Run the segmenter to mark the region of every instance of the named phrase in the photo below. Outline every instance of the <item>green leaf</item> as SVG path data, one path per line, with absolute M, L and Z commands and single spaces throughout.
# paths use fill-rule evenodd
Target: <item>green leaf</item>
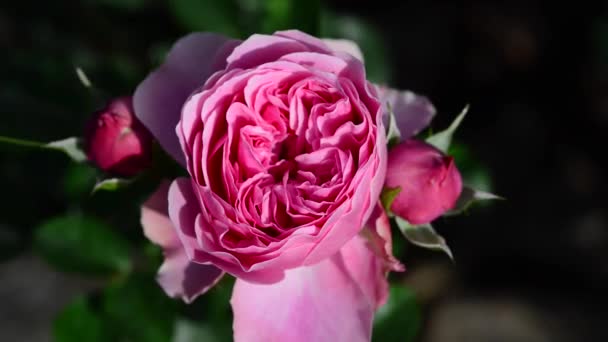
M 399 284 L 391 285 L 389 298 L 388 302 L 378 310 L 375 317 L 372 341 L 385 342 L 410 342 L 415 340 L 421 328 L 422 318 L 421 309 L 416 301 L 414 293 L 410 289 Z
M 46 149 L 47 148 L 61 151 L 68 155 L 70 158 L 76 162 L 84 162 L 87 158 L 81 147 L 81 140 L 75 137 L 71 137 L 61 140 L 52 142 L 45 144 Z
M 434 250 L 439 250 L 445 252 L 453 261 L 453 255 L 444 238 L 436 232 L 430 224 L 418 225 L 413 225 L 400 217 L 396 217 L 396 223 L 399 228 L 408 241 L 417 246 Z
M 93 194 L 99 191 L 116 191 L 125 187 L 132 183 L 134 179 L 112 178 L 108 178 L 110 179 L 105 179 L 95 184 L 92 191 Z
M 97 175 L 97 170 L 89 164 L 81 164 L 71 163 L 68 167 L 64 176 L 64 190 L 67 196 L 72 199 L 76 199 L 82 196 L 89 194 L 91 188 L 95 183 Z
M 101 274 L 124 273 L 130 270 L 131 264 L 128 244 L 123 238 L 101 222 L 91 217 L 73 216 L 64 216 L 54 218 L 44 223 L 35 231 L 34 242 L 35 250 L 52 265 L 64 271 L 91 274 Z
M 439 132 L 433 135 L 426 139 L 426 142 L 436 147 L 445 153 L 447 153 L 451 143 L 452 139 L 454 133 L 461 123 L 469 109 L 469 105 L 466 105 L 465 107 L 452 123 L 446 130 Z
M 392 205 L 392 204 L 398 195 L 401 191 L 401 187 L 396 187 L 392 188 L 384 187 L 382 190 L 380 198 L 383 207 L 388 214 L 392 216 L 392 213 L 390 209 Z
M 78 297 L 64 308 L 56 318 L 53 324 L 53 338 L 55 342 L 104 342 L 112 339 L 103 325 L 103 321 L 99 314 L 93 311 L 89 304 L 84 297 Z
M 450 216 L 459 214 L 465 211 L 472 205 L 477 202 L 481 201 L 492 200 L 504 200 L 504 198 L 500 196 L 487 192 L 473 189 L 472 187 L 464 186 L 455 206 L 456 207 L 445 214 L 446 216 Z
M 272 33 L 279 30 L 293 29 L 297 29 L 315 36 L 319 34 L 320 8 L 320 0 L 268 0 L 262 1 L 264 8 L 264 12 L 262 22 L 262 32 L 267 33 Z
M 169 3 L 170 8 L 177 19 L 182 26 L 189 31 L 206 31 L 222 33 L 230 37 L 236 38 L 240 37 L 240 30 L 238 26 L 238 15 L 239 9 L 235 0 L 208 0 L 204 1 L 198 0 L 171 0 Z
M 148 342 L 170 342 L 174 333 L 174 326 L 176 315 L 176 306 L 177 302 L 169 298 L 161 289 L 152 275 L 134 275 L 112 285 L 106 289 L 103 298 L 103 306 L 104 312 L 114 328 L 124 338 L 120 340 Z
M 401 133 L 397 125 L 395 115 L 390 104 L 390 103 L 385 104 L 387 105 L 389 113 L 389 122 L 387 132 L 387 143 L 389 147 L 389 148 L 399 143 L 401 138 Z

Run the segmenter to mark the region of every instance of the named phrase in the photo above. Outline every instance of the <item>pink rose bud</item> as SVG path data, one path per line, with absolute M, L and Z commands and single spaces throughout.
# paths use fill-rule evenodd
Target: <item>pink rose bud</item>
M 389 208 L 393 213 L 413 224 L 422 224 L 430 222 L 454 207 L 462 189 L 462 180 L 452 157 L 447 156 L 433 146 L 421 141 L 410 139 L 398 145 L 389 151 L 386 184 L 386 188 L 402 188 Z
M 134 176 L 151 165 L 151 155 L 152 137 L 145 127 L 133 115 L 132 97 L 122 97 L 113 100 L 103 109 L 95 113 L 88 122 L 85 129 L 85 149 L 88 159 L 103 171 L 113 175 L 126 177 Z

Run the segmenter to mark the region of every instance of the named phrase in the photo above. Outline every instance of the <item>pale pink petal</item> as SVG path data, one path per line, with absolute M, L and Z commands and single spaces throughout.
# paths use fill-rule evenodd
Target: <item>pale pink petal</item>
M 365 342 L 370 340 L 374 313 L 379 303 L 386 298 L 388 284 L 383 274 L 382 267 L 375 256 L 368 248 L 364 239 L 358 236 L 346 244 L 339 253 L 313 266 L 303 267 L 287 271 L 285 279 L 278 283 L 270 285 L 254 284 L 238 279 L 234 287 L 231 303 L 234 314 L 234 337 L 236 342 L 313 341 L 320 342 Z
M 406 270 L 404 266 L 393 254 L 392 249 L 392 244 L 391 227 L 388 215 L 382 207 L 380 203 L 378 203 L 365 228 L 361 231 L 361 235 L 366 238 L 372 251 L 384 262 L 385 268 L 388 271 L 402 272 Z
M 168 206 L 167 199 L 169 188 L 169 181 L 163 181 L 158 188 L 144 204 L 141 209 L 141 221 L 146 237 L 162 248 L 165 259 L 158 272 L 157 281 L 170 297 L 181 297 L 185 302 L 189 303 L 199 295 L 204 293 L 221 279 L 223 272 L 214 266 L 194 263 L 189 260 L 168 216 Z
M 227 69 L 241 68 L 242 69 L 252 68 L 262 64 L 275 61 L 284 55 L 291 53 L 305 51 L 310 51 L 303 43 L 292 39 L 279 36 L 272 36 L 268 35 L 254 34 L 238 45 L 227 58 Z
M 143 227 L 145 236 L 152 242 L 157 245 L 164 248 L 174 248 L 180 244 L 167 213 L 168 202 L 167 198 L 170 182 L 164 179 L 153 194 L 146 201 L 141 208 L 141 223 Z
M 324 41 L 316 37 L 310 35 L 304 32 L 297 30 L 288 30 L 282 31 L 275 32 L 274 36 L 279 36 L 289 38 L 297 41 L 307 46 L 310 51 L 324 53 L 330 53 L 331 49 L 326 45 Z
M 362 52 L 358 45 L 353 41 L 345 39 L 333 39 L 325 38 L 321 40 L 333 51 L 338 52 L 344 52 L 349 54 L 355 57 L 363 62 L 364 61 L 364 57 Z
M 436 112 L 435 108 L 428 98 L 424 96 L 416 94 L 410 91 L 404 91 L 381 86 L 377 86 L 383 109 L 385 113 L 385 123 L 388 118 L 388 110 L 387 103 L 389 103 L 395 115 L 396 123 L 401 135 L 401 140 L 403 141 L 417 134 L 429 125 Z
M 192 33 L 177 41 L 167 56 L 165 63 L 155 71 L 150 74 L 137 88 L 134 94 L 134 102 L 135 114 L 139 119 L 157 139 L 165 151 L 182 165 L 186 164 L 175 130 L 177 124 L 180 118 L 181 109 L 186 99 L 198 87 L 204 84 L 208 77 L 214 72 L 224 67 L 226 56 L 234 49 L 235 41 L 220 35 L 208 33 Z

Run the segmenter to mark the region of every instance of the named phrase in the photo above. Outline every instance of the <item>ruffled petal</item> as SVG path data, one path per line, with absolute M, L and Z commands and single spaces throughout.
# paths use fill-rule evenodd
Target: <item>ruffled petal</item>
M 141 209 L 141 222 L 144 229 L 144 233 L 148 239 L 162 248 L 165 259 L 158 272 L 157 281 L 169 296 L 182 298 L 185 302 L 189 303 L 212 287 L 221 279 L 223 272 L 214 266 L 194 263 L 189 260 L 170 220 L 167 211 L 167 202 L 169 187 L 169 182 L 164 181 L 144 204 Z

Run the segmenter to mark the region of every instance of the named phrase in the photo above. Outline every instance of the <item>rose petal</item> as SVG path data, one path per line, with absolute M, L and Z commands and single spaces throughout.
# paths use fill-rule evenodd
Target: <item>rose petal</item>
M 288 271 L 284 280 L 272 285 L 264 285 L 254 284 L 238 279 L 234 288 L 231 301 L 234 314 L 233 328 L 235 342 L 276 341 L 316 341 L 347 342 L 370 341 L 373 315 L 377 307 L 387 296 L 388 285 L 377 259 L 367 247 L 363 238 L 356 237 L 345 245 L 339 253 L 313 266 L 299 268 Z
M 197 264 L 189 260 L 183 249 L 173 250 L 173 253 L 165 253 L 165 261 L 161 266 L 158 272 L 157 281 L 169 296 L 175 298 L 181 298 L 185 303 L 190 303 L 200 295 L 202 295 L 219 282 L 224 274 L 222 270 L 212 265 Z
M 354 195 L 347 204 L 352 208 L 364 209 L 364 211 L 359 211 L 347 210 L 343 205 L 334 212 L 328 221 L 327 225 L 336 228 L 328 230 L 325 236 L 318 243 L 307 257 L 304 264 L 311 265 L 331 255 L 329 253 L 337 250 L 353 236 L 359 233 L 362 228 L 361 222 L 367 222 L 373 211 L 376 203 L 378 199 L 385 180 L 387 164 L 387 152 L 386 139 L 382 123 L 378 121 L 376 147 L 377 151 L 376 160 L 369 160 L 364 169 L 360 169 L 354 179 L 355 185 L 358 179 L 370 179 L 369 188 L 370 192 L 354 191 Z M 378 116 L 377 120 L 381 120 Z
M 311 51 L 323 53 L 330 53 L 331 49 L 325 44 L 324 40 L 318 38 L 310 35 L 304 32 L 297 30 L 286 30 L 284 31 L 279 31 L 274 33 L 275 36 L 279 36 L 289 38 L 297 41 L 306 45 L 309 49 Z
M 214 266 L 194 263 L 189 260 L 176 234 L 173 226 L 167 214 L 167 198 L 170 184 L 165 180 L 144 204 L 141 209 L 141 221 L 146 237 L 162 248 L 165 259 L 158 272 L 157 280 L 166 293 L 172 297 L 181 297 L 185 302 L 189 303 L 212 287 L 221 279 L 223 272 Z
M 247 69 L 266 63 L 275 61 L 284 55 L 291 53 L 311 50 L 302 42 L 292 39 L 286 37 L 254 34 L 238 45 L 227 58 L 228 63 L 227 68 L 229 70 L 236 68 Z
M 214 205 L 219 205 L 210 201 L 213 197 L 208 189 L 203 188 L 199 189 L 202 200 L 208 200 L 199 204 L 199 199 L 194 192 L 192 179 L 178 178 L 171 185 L 169 191 L 169 216 L 176 229 L 180 241 L 189 259 L 199 263 L 211 263 L 224 271 L 241 278 L 258 283 L 274 283 L 281 280 L 285 275 L 281 263 L 286 259 L 298 259 L 291 255 L 299 256 L 306 252 L 299 250 L 307 246 L 298 246 L 281 254 L 281 258 L 273 258 L 267 261 L 271 264 L 276 262 L 280 266 L 264 268 L 264 263 L 255 264 L 252 269 L 245 270 L 240 260 L 230 253 L 223 250 L 211 250 L 215 241 L 207 241 L 205 233 L 210 234 L 213 228 L 204 226 L 205 222 L 201 218 L 200 205 L 207 205 L 207 210 L 212 210 Z M 209 249 L 202 249 L 201 242 L 210 244 Z M 297 245 L 298 240 L 293 240 L 292 244 Z
M 363 62 L 364 61 L 364 57 L 362 52 L 358 45 L 353 41 L 345 39 L 333 39 L 325 38 L 321 40 L 333 51 L 338 52 L 344 52 L 349 54 L 355 57 Z
M 382 107 L 386 114 L 384 118 L 386 123 L 388 118 L 388 110 L 387 103 L 389 103 L 395 115 L 396 123 L 401 135 L 401 140 L 403 141 L 415 135 L 429 125 L 436 112 L 435 108 L 429 100 L 424 96 L 418 95 L 410 91 L 403 91 L 381 86 L 377 86 Z
M 235 41 L 220 35 L 208 33 L 192 33 L 177 41 L 167 56 L 165 63 L 154 72 L 149 75 L 137 88 L 134 94 L 134 102 L 135 114 L 154 136 L 165 150 L 169 154 L 182 165 L 185 165 L 185 160 L 174 128 L 175 128 L 180 118 L 181 109 L 186 99 L 195 89 L 203 84 L 212 73 L 224 67 L 226 56 L 234 49 Z
M 365 229 L 361 233 L 368 241 L 370 247 L 374 254 L 384 262 L 385 268 L 388 271 L 402 272 L 405 271 L 404 265 L 393 255 L 392 246 L 391 225 L 388 216 L 380 203 L 378 203 L 371 216 Z

